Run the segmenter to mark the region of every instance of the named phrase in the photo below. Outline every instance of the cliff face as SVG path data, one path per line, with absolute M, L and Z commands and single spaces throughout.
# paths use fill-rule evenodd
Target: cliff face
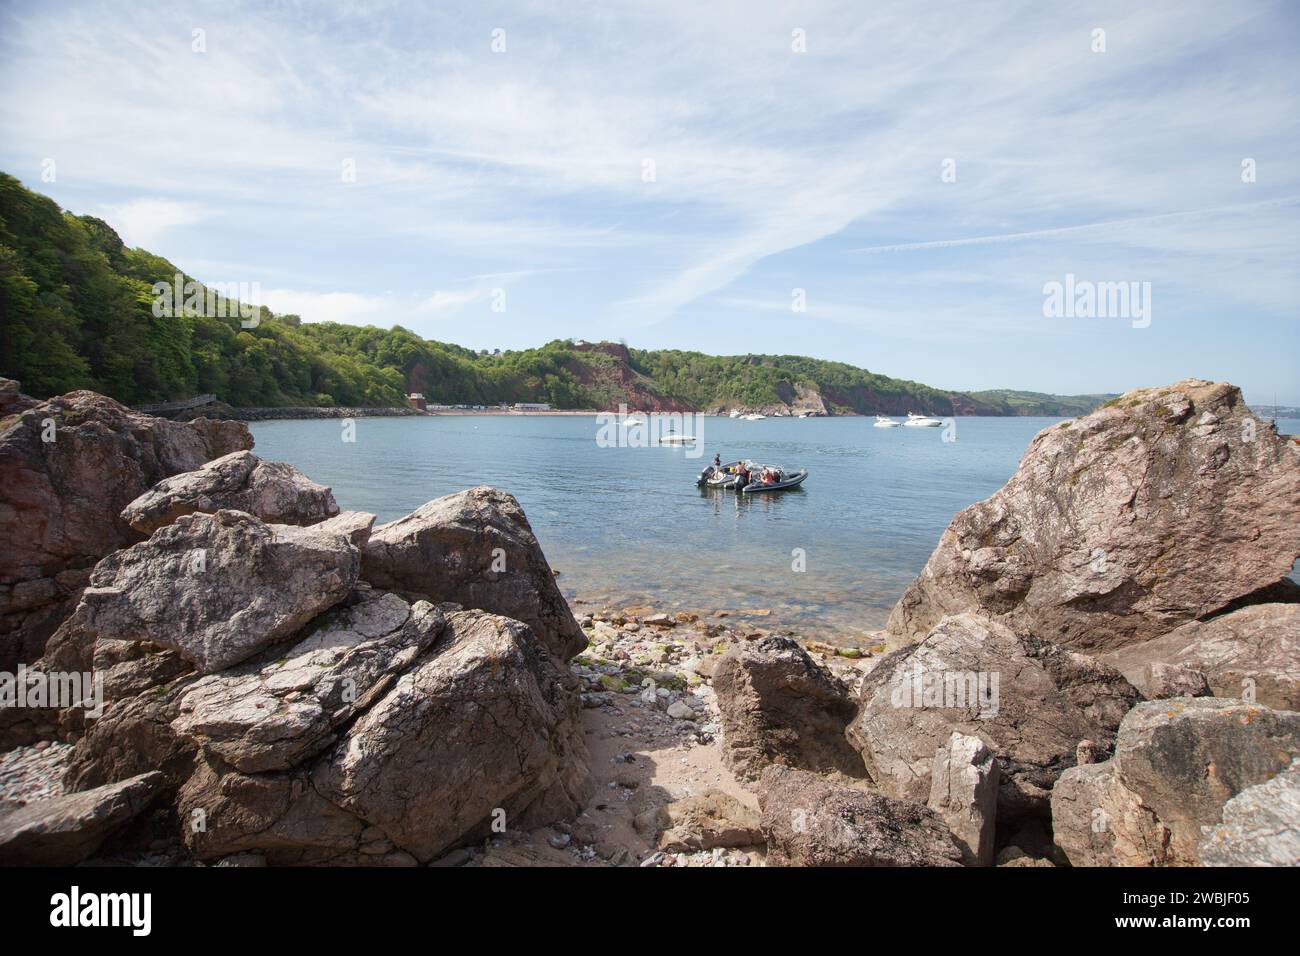
M 620 343 L 585 343 L 572 346 L 575 352 L 609 356 L 613 361 L 590 363 L 582 361 L 570 361 L 566 366 L 579 383 L 604 397 L 601 410 L 616 411 L 619 404 L 625 404 L 627 408 L 647 412 L 693 412 L 698 410 L 689 403 L 663 395 L 653 381 L 634 370 L 628 348 Z

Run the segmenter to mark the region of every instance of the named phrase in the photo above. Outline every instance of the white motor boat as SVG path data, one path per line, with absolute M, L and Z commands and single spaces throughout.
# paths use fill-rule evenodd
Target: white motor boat
M 751 421 L 756 421 L 765 419 L 767 416 L 757 413 L 751 413 L 753 414 L 743 415 L 744 420 Z
M 943 424 L 943 420 L 910 412 L 907 415 L 907 420 L 904 425 L 914 427 L 941 427 Z
M 693 443 L 697 440 L 694 436 L 671 433 L 660 436 L 659 440 L 660 444 L 672 445 L 689 444 Z
M 885 428 L 899 427 L 901 423 L 885 416 L 877 415 L 875 417 L 874 427 Z
M 648 423 L 643 419 L 631 417 L 621 422 L 622 427 L 644 426 Z
M 729 414 L 729 417 L 733 419 L 740 418 L 741 414 L 740 410 L 736 409 L 732 409 Z

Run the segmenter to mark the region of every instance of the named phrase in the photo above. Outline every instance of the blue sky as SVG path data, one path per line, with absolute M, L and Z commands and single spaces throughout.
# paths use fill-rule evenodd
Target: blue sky
M 307 319 L 394 325 L 475 348 L 521 348 L 559 337 L 625 339 L 633 346 L 818 355 L 947 388 L 1013 387 L 1065 393 L 1115 391 L 1195 376 L 1238 382 L 1253 402 L 1300 404 L 1300 135 L 1300 6 L 1293 3 L 668 3 L 219 3 L 54 3 L 7 2 L 0 13 L 0 167 L 74 211 L 103 216 L 124 235 L 208 281 L 260 283 L 264 303 Z M 1093 282 L 1151 282 L 1151 326 L 1139 329 L 1123 318 L 1044 318 L 1044 285 L 1069 275 Z M 807 312 L 791 311 L 793 289 L 805 290 Z M 492 311 L 493 289 L 505 289 L 505 312 Z M 1254 160 L 1255 182 L 1243 182 L 1242 161 Z M 54 182 L 41 180 L 44 160 L 54 159 Z

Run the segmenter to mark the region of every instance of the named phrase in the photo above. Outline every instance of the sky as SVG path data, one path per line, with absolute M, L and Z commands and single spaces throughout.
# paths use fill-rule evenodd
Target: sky
M 203 281 L 257 283 L 263 304 L 304 318 L 402 327 L 473 348 L 527 348 L 555 338 L 620 339 L 635 347 L 815 355 L 948 389 L 1017 388 L 1066 394 L 1116 392 L 1195 376 L 1238 383 L 1252 403 L 1300 404 L 1300 3 L 797 2 L 335 3 L 3 2 L 0 6 L 0 168 L 74 212 L 102 216 L 130 243 L 163 255 Z M 1045 315 L 1046 289 L 1073 283 L 1135 283 L 1149 315 Z

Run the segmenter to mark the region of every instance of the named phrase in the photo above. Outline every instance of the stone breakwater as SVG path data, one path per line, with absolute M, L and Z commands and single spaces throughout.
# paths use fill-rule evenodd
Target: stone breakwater
M 383 526 L 367 513 L 340 512 L 330 491 L 287 464 L 259 459 L 238 422 L 167 423 L 82 391 L 39 404 L 0 381 L 0 460 L 7 465 L 0 589 L 10 658 L 46 674 L 94 674 L 102 680 L 102 708 L 0 708 L 0 863 L 65 864 L 91 860 L 144 865 L 731 866 L 761 865 L 980 866 L 1300 864 L 1300 590 L 1282 578 L 1300 551 L 1300 450 L 1254 419 L 1233 386 L 1193 380 L 1127 394 L 1094 414 L 1040 432 L 1004 490 L 959 514 L 875 641 L 844 649 L 775 632 L 758 611 L 704 613 L 566 603 L 523 511 L 509 494 L 486 486 L 443 497 Z

